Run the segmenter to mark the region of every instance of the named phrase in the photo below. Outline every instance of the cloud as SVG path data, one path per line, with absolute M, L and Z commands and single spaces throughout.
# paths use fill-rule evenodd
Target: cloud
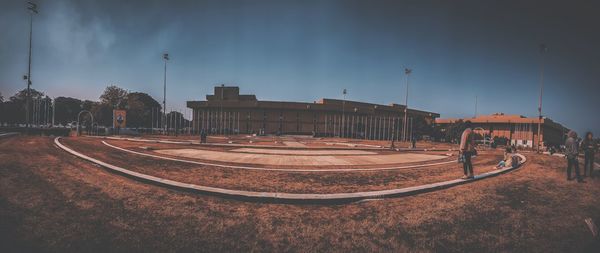
M 84 63 L 107 54 L 116 41 L 117 36 L 110 26 L 110 19 L 100 16 L 93 16 L 88 19 L 81 17 L 87 12 L 81 12 L 73 6 L 69 6 L 64 1 L 56 5 L 47 15 L 43 22 L 37 30 L 41 31 L 46 39 L 45 46 L 51 54 L 51 58 L 60 60 L 70 63 Z

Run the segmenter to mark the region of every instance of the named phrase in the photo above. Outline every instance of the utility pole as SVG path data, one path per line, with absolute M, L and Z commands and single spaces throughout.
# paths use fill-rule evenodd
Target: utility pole
M 478 113 L 478 96 L 475 96 L 475 111 L 474 118 L 476 118 Z
M 405 105 L 404 112 L 403 131 L 403 141 L 407 141 L 407 136 L 408 132 L 407 130 L 408 124 L 407 119 L 408 107 L 408 103 L 409 83 L 409 77 L 412 71 L 411 69 L 405 68 L 406 82 L 406 86 Z
M 345 134 L 345 103 L 347 91 L 348 90 L 344 88 L 343 91 L 342 109 L 342 117 L 341 126 L 342 130 L 341 133 L 341 137 L 344 138 Z
M 56 104 L 55 102 L 56 98 L 53 98 L 52 103 L 52 127 L 56 126 L 55 125 L 55 110 Z
M 167 108 L 166 107 L 166 92 L 167 68 L 167 61 L 169 60 L 169 56 L 168 53 L 164 53 L 163 55 L 164 63 L 164 84 L 163 89 L 164 87 L 163 94 L 163 127 L 164 131 L 163 133 L 164 135 L 167 131 L 166 112 Z
M 28 66 L 27 83 L 27 87 L 26 110 L 26 126 L 28 130 L 30 126 L 30 110 L 29 110 L 31 95 L 30 87 L 32 83 L 31 80 L 31 69 L 32 47 L 32 31 L 33 15 L 38 13 L 37 6 L 37 4 L 28 1 L 27 6 L 28 4 L 27 9 L 29 10 L 30 16 L 30 22 L 29 45 L 29 51 Z
M 225 92 L 224 94 L 225 88 L 225 84 L 221 84 L 221 99 L 219 99 L 219 119 L 218 123 L 217 134 L 219 133 L 224 134 L 225 132 L 223 125 L 225 122 L 225 120 L 223 118 L 223 101 L 225 98 Z
M 538 117 L 537 142 L 537 153 L 541 152 L 541 134 L 542 112 L 542 102 L 543 92 L 544 70 L 544 55 L 548 50 L 547 46 L 544 44 L 540 44 L 540 56 L 541 60 L 540 67 L 540 92 L 539 94 Z

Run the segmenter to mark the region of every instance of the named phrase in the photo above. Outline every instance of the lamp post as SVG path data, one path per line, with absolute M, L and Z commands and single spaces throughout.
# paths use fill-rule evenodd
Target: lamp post
M 475 96 L 475 112 L 474 116 L 476 119 L 478 112 L 478 96 Z
M 409 77 L 412 71 L 411 69 L 405 68 L 406 82 L 406 86 L 405 105 L 404 111 L 403 130 L 403 141 L 407 141 L 407 134 L 408 134 L 407 130 L 408 124 L 407 120 L 408 104 L 409 83 Z
M 56 126 L 55 125 L 55 112 L 56 102 L 56 98 L 54 97 L 52 101 L 52 127 Z
M 342 127 L 341 137 L 344 138 L 345 136 L 345 103 L 347 91 L 348 90 L 344 88 L 343 91 L 342 109 L 342 114 L 341 129 Z
M 223 106 L 224 94 L 225 84 L 221 84 L 221 97 L 219 101 L 220 109 L 219 116 L 218 129 L 217 133 L 219 133 L 224 134 L 224 123 L 223 110 Z
M 540 90 L 539 97 L 538 112 L 539 116 L 538 119 L 537 140 L 537 152 L 541 152 L 540 142 L 541 144 L 541 133 L 542 111 L 542 102 L 543 92 L 544 70 L 544 53 L 548 52 L 548 47 L 544 44 L 540 44 L 540 76 Z
M 164 72 L 163 97 L 163 134 L 165 134 L 167 130 L 166 113 L 167 108 L 166 107 L 166 85 L 167 75 L 166 77 L 167 69 L 167 61 L 169 60 L 169 56 L 168 53 L 163 53 L 164 65 Z
M 32 30 L 33 16 L 34 14 L 38 14 L 37 5 L 37 4 L 31 2 L 27 2 L 27 9 L 29 10 L 30 16 L 30 21 L 29 44 L 29 49 L 28 66 L 27 83 L 27 87 L 26 110 L 26 127 L 29 128 L 30 124 L 30 114 L 29 116 L 30 111 L 29 109 L 31 94 L 30 89 L 31 83 L 32 85 L 31 78 L 31 69 L 32 47 Z

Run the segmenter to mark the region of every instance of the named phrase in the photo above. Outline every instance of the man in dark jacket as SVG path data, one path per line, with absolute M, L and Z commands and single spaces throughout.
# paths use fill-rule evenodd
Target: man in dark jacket
M 593 138 L 593 134 L 591 132 L 587 132 L 584 139 L 582 142 L 581 146 L 584 153 L 585 159 L 583 174 L 585 177 L 588 170 L 589 168 L 589 173 L 591 178 L 593 178 L 594 158 L 595 154 L 597 151 L 597 142 L 596 144 Z
M 567 172 L 567 179 L 572 181 L 571 174 L 571 170 L 574 166 L 576 176 L 579 183 L 583 182 L 580 174 L 579 167 L 578 157 L 579 153 L 579 145 L 576 132 L 571 131 L 568 133 L 568 137 L 565 143 L 565 149 L 566 147 L 565 155 L 567 159 L 568 163 Z
M 471 128 L 471 123 L 472 122 L 468 121 L 464 123 L 466 128 L 463 132 L 461 136 L 460 147 L 460 153 L 463 157 L 463 166 L 464 174 L 463 179 L 473 179 L 474 177 L 473 166 L 471 160 L 472 155 L 474 155 L 475 151 L 475 144 L 474 139 L 473 132 Z

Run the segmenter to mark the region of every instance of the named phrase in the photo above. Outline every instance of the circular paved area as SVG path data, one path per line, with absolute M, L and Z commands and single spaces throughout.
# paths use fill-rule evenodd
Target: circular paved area
M 348 154 L 348 150 L 335 152 L 323 150 L 319 151 L 303 150 L 285 150 L 272 150 L 262 149 L 260 154 L 244 153 L 234 153 L 230 152 L 196 149 L 161 149 L 154 152 L 161 154 L 189 158 L 222 162 L 228 162 L 244 164 L 273 165 L 305 165 L 314 166 L 318 165 L 323 166 L 358 165 L 376 165 L 406 163 L 421 162 L 437 160 L 447 158 L 447 156 L 415 153 L 381 154 L 377 154 L 365 155 L 364 153 L 351 155 L 340 155 L 340 152 L 343 154 Z M 275 152 L 275 154 L 264 154 L 263 152 Z M 323 155 L 314 155 L 316 152 Z M 308 152 L 313 155 L 306 155 Z
M 58 147 L 74 155 L 99 165 L 110 170 L 144 181 L 178 189 L 196 191 L 209 194 L 234 198 L 247 199 L 288 202 L 321 202 L 332 203 L 354 201 L 368 199 L 404 196 L 437 190 L 451 187 L 498 175 L 516 168 L 508 167 L 491 171 L 477 175 L 474 179 L 470 180 L 457 179 L 409 187 L 392 189 L 360 192 L 349 192 L 321 194 L 290 193 L 272 192 L 260 192 L 254 191 L 236 190 L 185 183 L 160 177 L 150 175 L 133 171 L 87 156 L 69 148 L 60 143 L 60 137 L 56 137 L 54 142 Z M 525 162 L 526 158 L 520 154 L 516 154 L 520 159 L 520 164 Z
M 378 153 L 376 152 L 360 150 L 311 150 L 307 149 L 303 150 L 279 149 L 249 148 L 238 148 L 236 149 L 228 150 L 231 152 L 249 153 L 262 154 L 267 154 L 290 155 L 374 155 Z

